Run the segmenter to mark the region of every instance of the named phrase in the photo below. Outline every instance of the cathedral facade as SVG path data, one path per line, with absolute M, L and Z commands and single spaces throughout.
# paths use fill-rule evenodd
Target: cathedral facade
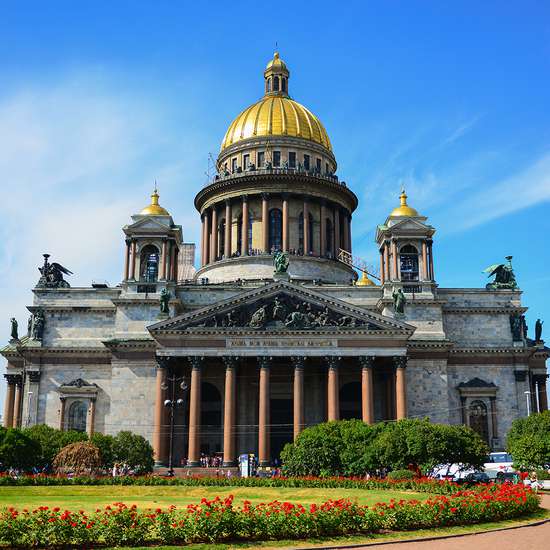
M 328 134 L 317 116 L 289 96 L 289 69 L 276 53 L 264 70 L 264 96 L 237 116 L 228 128 L 217 161 L 217 176 L 196 194 L 195 205 L 202 222 L 199 263 L 195 268 L 195 244 L 184 243 L 182 230 L 154 192 L 150 203 L 123 228 L 126 246 L 122 282 L 113 288 L 99 283 L 89 288 L 71 288 L 64 278 L 71 274 L 46 256 L 34 294 L 27 334 L 15 336 L 1 352 L 7 360 L 7 395 L 4 416 L 5 426 L 30 426 L 41 422 L 58 428 L 115 434 L 128 429 L 151 440 L 158 465 L 167 464 L 171 444 L 174 464 L 199 465 L 201 454 L 222 454 L 224 466 L 234 466 L 239 455 L 253 452 L 264 466 L 276 459 L 285 443 L 293 440 L 305 427 L 329 420 L 356 418 L 368 423 L 411 417 L 474 427 L 493 449 L 501 449 L 513 419 L 547 408 L 545 363 L 549 352 L 540 338 L 528 339 L 521 299 L 510 261 L 493 267 L 495 282 L 484 288 L 440 288 L 436 280 L 435 228 L 409 204 L 404 190 L 396 207 L 375 231 L 380 266 L 369 271 L 352 254 L 352 215 L 359 202 L 354 192 L 336 175 L 337 165 Z

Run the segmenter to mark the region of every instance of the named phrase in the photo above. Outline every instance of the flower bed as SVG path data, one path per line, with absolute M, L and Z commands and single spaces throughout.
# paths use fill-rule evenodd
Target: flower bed
M 142 510 L 119 503 L 91 514 L 80 511 L 71 512 L 45 506 L 32 511 L 8 509 L 0 513 L 0 543 L 17 547 L 41 546 L 50 547 L 60 546 L 121 545 L 168 544 L 202 542 L 249 541 L 289 539 L 375 533 L 381 530 L 408 530 L 470 524 L 518 517 L 536 511 L 539 501 L 535 494 L 521 485 L 485 485 L 473 490 L 458 491 L 450 496 L 434 496 L 425 502 L 414 500 L 392 501 L 369 507 L 344 499 L 308 506 L 277 501 L 256 505 L 246 502 L 241 507 L 233 506 L 233 496 L 222 500 L 218 497 L 211 501 L 204 499 L 198 504 L 179 509 L 173 506 L 167 509 Z
M 347 477 L 276 477 L 270 478 L 210 477 L 194 476 L 175 478 L 153 476 L 89 477 L 80 477 L 48 476 L 40 474 L 15 478 L 5 475 L 0 475 L 0 486 L 53 486 L 76 485 L 122 485 L 165 486 L 186 486 L 195 487 L 199 486 L 218 487 L 275 487 L 298 488 L 331 488 L 354 489 L 391 489 L 446 494 L 451 494 L 460 490 L 460 486 L 452 482 L 425 477 L 405 480 L 377 479 L 370 479 Z

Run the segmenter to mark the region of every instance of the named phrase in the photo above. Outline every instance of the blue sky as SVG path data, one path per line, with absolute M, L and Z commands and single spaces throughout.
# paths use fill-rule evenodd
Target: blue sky
M 227 126 L 238 113 L 262 94 L 262 71 L 276 44 L 291 71 L 290 94 L 319 116 L 329 132 L 339 165 L 338 173 L 361 198 L 353 223 L 354 253 L 375 260 L 374 230 L 396 203 L 401 185 L 406 187 L 410 201 L 437 229 L 434 254 L 436 275 L 440 286 L 479 287 L 487 282 L 481 270 L 511 253 L 532 329 L 536 317 L 550 318 L 549 230 L 550 186 L 550 6 L 549 2 L 283 2 L 96 2 L 3 2 L 0 23 L 0 172 L 2 179 L 0 314 L 5 342 L 9 337 L 9 317 L 16 315 L 24 327 L 42 251 L 76 272 L 70 283 L 87 286 L 92 279 L 121 280 L 124 241 L 120 228 L 147 203 L 153 180 L 159 181 L 162 203 L 183 226 L 185 240 L 198 241 L 199 219 L 191 201 L 205 181 L 209 151 L 215 156 Z

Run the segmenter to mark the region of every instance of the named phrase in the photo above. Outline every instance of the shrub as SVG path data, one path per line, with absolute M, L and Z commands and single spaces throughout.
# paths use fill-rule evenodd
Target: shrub
M 142 436 L 126 431 L 121 431 L 113 438 L 112 445 L 112 452 L 114 461 L 126 464 L 138 474 L 148 473 L 153 470 L 154 462 L 153 449 L 148 441 Z
M 414 479 L 416 476 L 415 472 L 412 471 L 407 469 L 398 469 L 400 470 L 395 470 L 388 473 L 387 477 L 391 480 L 401 480 Z
M 97 474 L 102 465 L 102 459 L 99 449 L 91 443 L 87 442 L 77 442 L 68 445 L 62 449 L 55 458 L 53 464 L 54 468 L 57 473 L 66 473 L 71 472 L 77 475 L 81 475 L 85 474 L 92 475 Z
M 20 430 L 16 428 L 0 429 L 0 462 L 4 469 L 14 468 L 19 470 L 30 471 L 34 465 L 35 457 L 40 451 L 39 445 Z
M 55 457 L 63 447 L 71 443 L 82 441 L 86 441 L 88 438 L 86 433 L 71 430 L 65 431 L 53 428 L 44 424 L 39 424 L 23 430 L 23 433 L 37 443 L 40 449 L 39 453 L 35 456 L 34 466 L 39 469 L 47 468 L 51 466 Z
M 103 434 L 99 432 L 94 432 L 90 440 L 100 451 L 102 459 L 104 469 L 109 470 L 112 468 L 115 461 L 113 450 L 114 437 L 110 435 Z
M 428 420 L 403 419 L 397 422 L 385 422 L 369 425 L 357 420 L 342 421 L 325 423 L 308 428 L 301 433 L 293 443 L 286 445 L 281 454 L 285 474 L 294 475 L 362 475 L 366 472 L 382 468 L 401 469 L 407 468 L 412 463 L 427 470 L 440 463 L 462 463 L 467 467 L 478 467 L 482 465 L 488 452 L 488 447 L 479 435 L 468 427 L 437 424 L 432 423 Z
M 528 417 L 516 419 L 513 422 L 507 438 L 507 450 L 512 456 L 516 467 L 529 469 L 540 467 L 550 463 L 550 411 L 545 411 L 541 413 L 533 414 Z

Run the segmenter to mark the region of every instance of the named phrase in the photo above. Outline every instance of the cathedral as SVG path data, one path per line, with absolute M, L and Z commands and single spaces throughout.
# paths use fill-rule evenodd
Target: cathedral
M 195 244 L 184 242 L 184 232 L 154 189 L 150 202 L 122 228 L 125 244 L 121 282 L 115 286 L 70 287 L 70 272 L 45 253 L 24 334 L 12 330 L 12 340 L 0 351 L 7 361 L 4 426 L 30 426 L 41 422 L 57 428 L 114 434 L 126 429 L 145 436 L 153 446 L 157 465 L 199 466 L 203 455 L 222 457 L 224 467 L 235 466 L 240 455 L 253 453 L 264 467 L 276 461 L 283 446 L 307 427 L 325 421 L 356 418 L 368 423 L 409 417 L 472 426 L 494 450 L 502 449 L 512 420 L 547 408 L 545 362 L 550 353 L 539 335 L 528 339 L 520 290 L 516 283 L 510 259 L 489 269 L 495 279 L 483 288 L 439 288 L 437 281 L 436 228 L 410 204 L 404 190 L 374 236 L 380 264 L 370 269 L 352 254 L 352 217 L 359 201 L 352 188 L 337 176 L 337 161 L 327 132 L 318 117 L 290 96 L 290 71 L 277 52 L 264 69 L 264 95 L 234 118 L 223 138 L 213 179 L 197 193 L 194 203 L 202 224 L 199 258 L 195 263 Z

